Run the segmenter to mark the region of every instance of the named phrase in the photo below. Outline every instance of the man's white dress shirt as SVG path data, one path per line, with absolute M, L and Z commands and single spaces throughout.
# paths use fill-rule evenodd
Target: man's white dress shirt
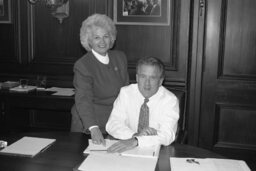
M 153 136 L 141 136 L 137 137 L 139 146 L 150 146 L 159 144 L 164 145 L 168 145 L 172 143 L 175 139 L 175 135 L 177 128 L 177 124 L 179 117 L 179 102 L 176 96 L 171 92 L 164 87 L 160 86 L 156 94 L 149 98 L 149 102 L 147 104 L 149 108 L 149 127 L 155 128 L 157 131 L 157 135 Z M 132 85 L 122 87 L 118 96 L 114 103 L 113 109 L 106 125 L 106 130 L 109 134 L 118 139 L 128 139 L 132 137 L 137 131 L 139 118 L 140 108 L 144 101 L 144 97 L 140 92 L 138 88 L 138 84 L 130 84 Z

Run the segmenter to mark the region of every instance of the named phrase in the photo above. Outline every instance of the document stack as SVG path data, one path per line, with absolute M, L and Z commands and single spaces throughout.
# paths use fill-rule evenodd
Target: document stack
M 78 168 L 79 171 L 88 171 L 86 170 L 94 171 L 98 171 L 102 170 L 107 171 L 121 171 L 119 170 L 126 171 L 154 171 L 155 169 L 159 154 L 160 148 L 160 146 L 144 147 L 137 147 L 133 149 L 126 151 L 122 153 L 108 153 L 107 150 L 110 146 L 117 142 L 116 140 L 112 140 L 106 139 L 106 146 L 93 144 L 91 140 L 89 140 L 89 146 L 84 150 L 84 154 L 89 154 L 87 157 L 81 164 Z
M 42 138 L 34 137 L 29 137 L 25 136 L 12 144 L 11 145 L 6 147 L 1 150 L 0 149 L 0 154 L 6 155 L 10 155 L 28 157 L 33 157 L 39 153 L 44 151 L 45 150 L 57 140 L 55 139 Z

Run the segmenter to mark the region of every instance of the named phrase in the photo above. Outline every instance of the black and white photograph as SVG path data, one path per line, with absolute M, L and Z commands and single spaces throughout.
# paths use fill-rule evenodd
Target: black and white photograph
M 0 0 L 0 171 L 256 171 L 256 0 Z
M 170 2 L 167 0 L 114 0 L 114 5 L 113 9 L 114 17 L 116 24 L 133 25 L 169 25 L 170 6 Z
M 138 15 L 145 16 L 157 16 L 157 17 L 161 16 L 161 0 L 123 0 L 123 16 L 134 16 Z

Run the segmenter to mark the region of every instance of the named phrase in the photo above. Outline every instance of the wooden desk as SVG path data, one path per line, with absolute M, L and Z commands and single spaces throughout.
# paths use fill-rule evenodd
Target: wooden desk
M 69 131 L 70 127 L 71 117 L 71 108 L 74 103 L 74 97 L 66 96 L 58 96 L 50 95 L 54 92 L 40 91 L 34 91 L 26 93 L 9 92 L 9 90 L 0 90 L 0 132 L 25 131 L 33 131 L 37 130 L 50 131 L 62 130 L 63 131 Z
M 0 170 L 21 171 L 71 171 L 75 167 L 76 167 L 87 157 L 83 155 L 83 150 L 87 147 L 90 136 L 83 134 L 79 133 L 59 132 L 43 132 L 41 133 L 30 133 L 15 135 L 1 136 L 0 139 L 6 140 L 10 144 L 14 142 L 24 136 L 24 135 L 37 137 L 52 138 L 56 139 L 55 143 L 45 151 L 32 158 L 21 157 L 0 155 Z M 208 157 L 223 158 L 223 157 L 210 151 L 186 145 L 175 144 L 170 146 L 161 148 L 159 159 L 156 167 L 156 171 L 170 171 L 170 164 L 169 157 L 173 156 L 178 157 L 201 157 L 203 158 Z

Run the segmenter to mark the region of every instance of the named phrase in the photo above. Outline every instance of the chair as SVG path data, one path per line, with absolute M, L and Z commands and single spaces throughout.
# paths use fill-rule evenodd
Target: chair
M 186 144 L 187 142 L 187 137 L 186 120 L 186 100 L 185 96 L 186 94 L 184 90 L 178 89 L 168 89 L 173 93 L 174 93 L 179 100 L 180 113 L 180 117 L 178 123 L 178 127 L 177 129 L 175 142 L 182 144 Z

